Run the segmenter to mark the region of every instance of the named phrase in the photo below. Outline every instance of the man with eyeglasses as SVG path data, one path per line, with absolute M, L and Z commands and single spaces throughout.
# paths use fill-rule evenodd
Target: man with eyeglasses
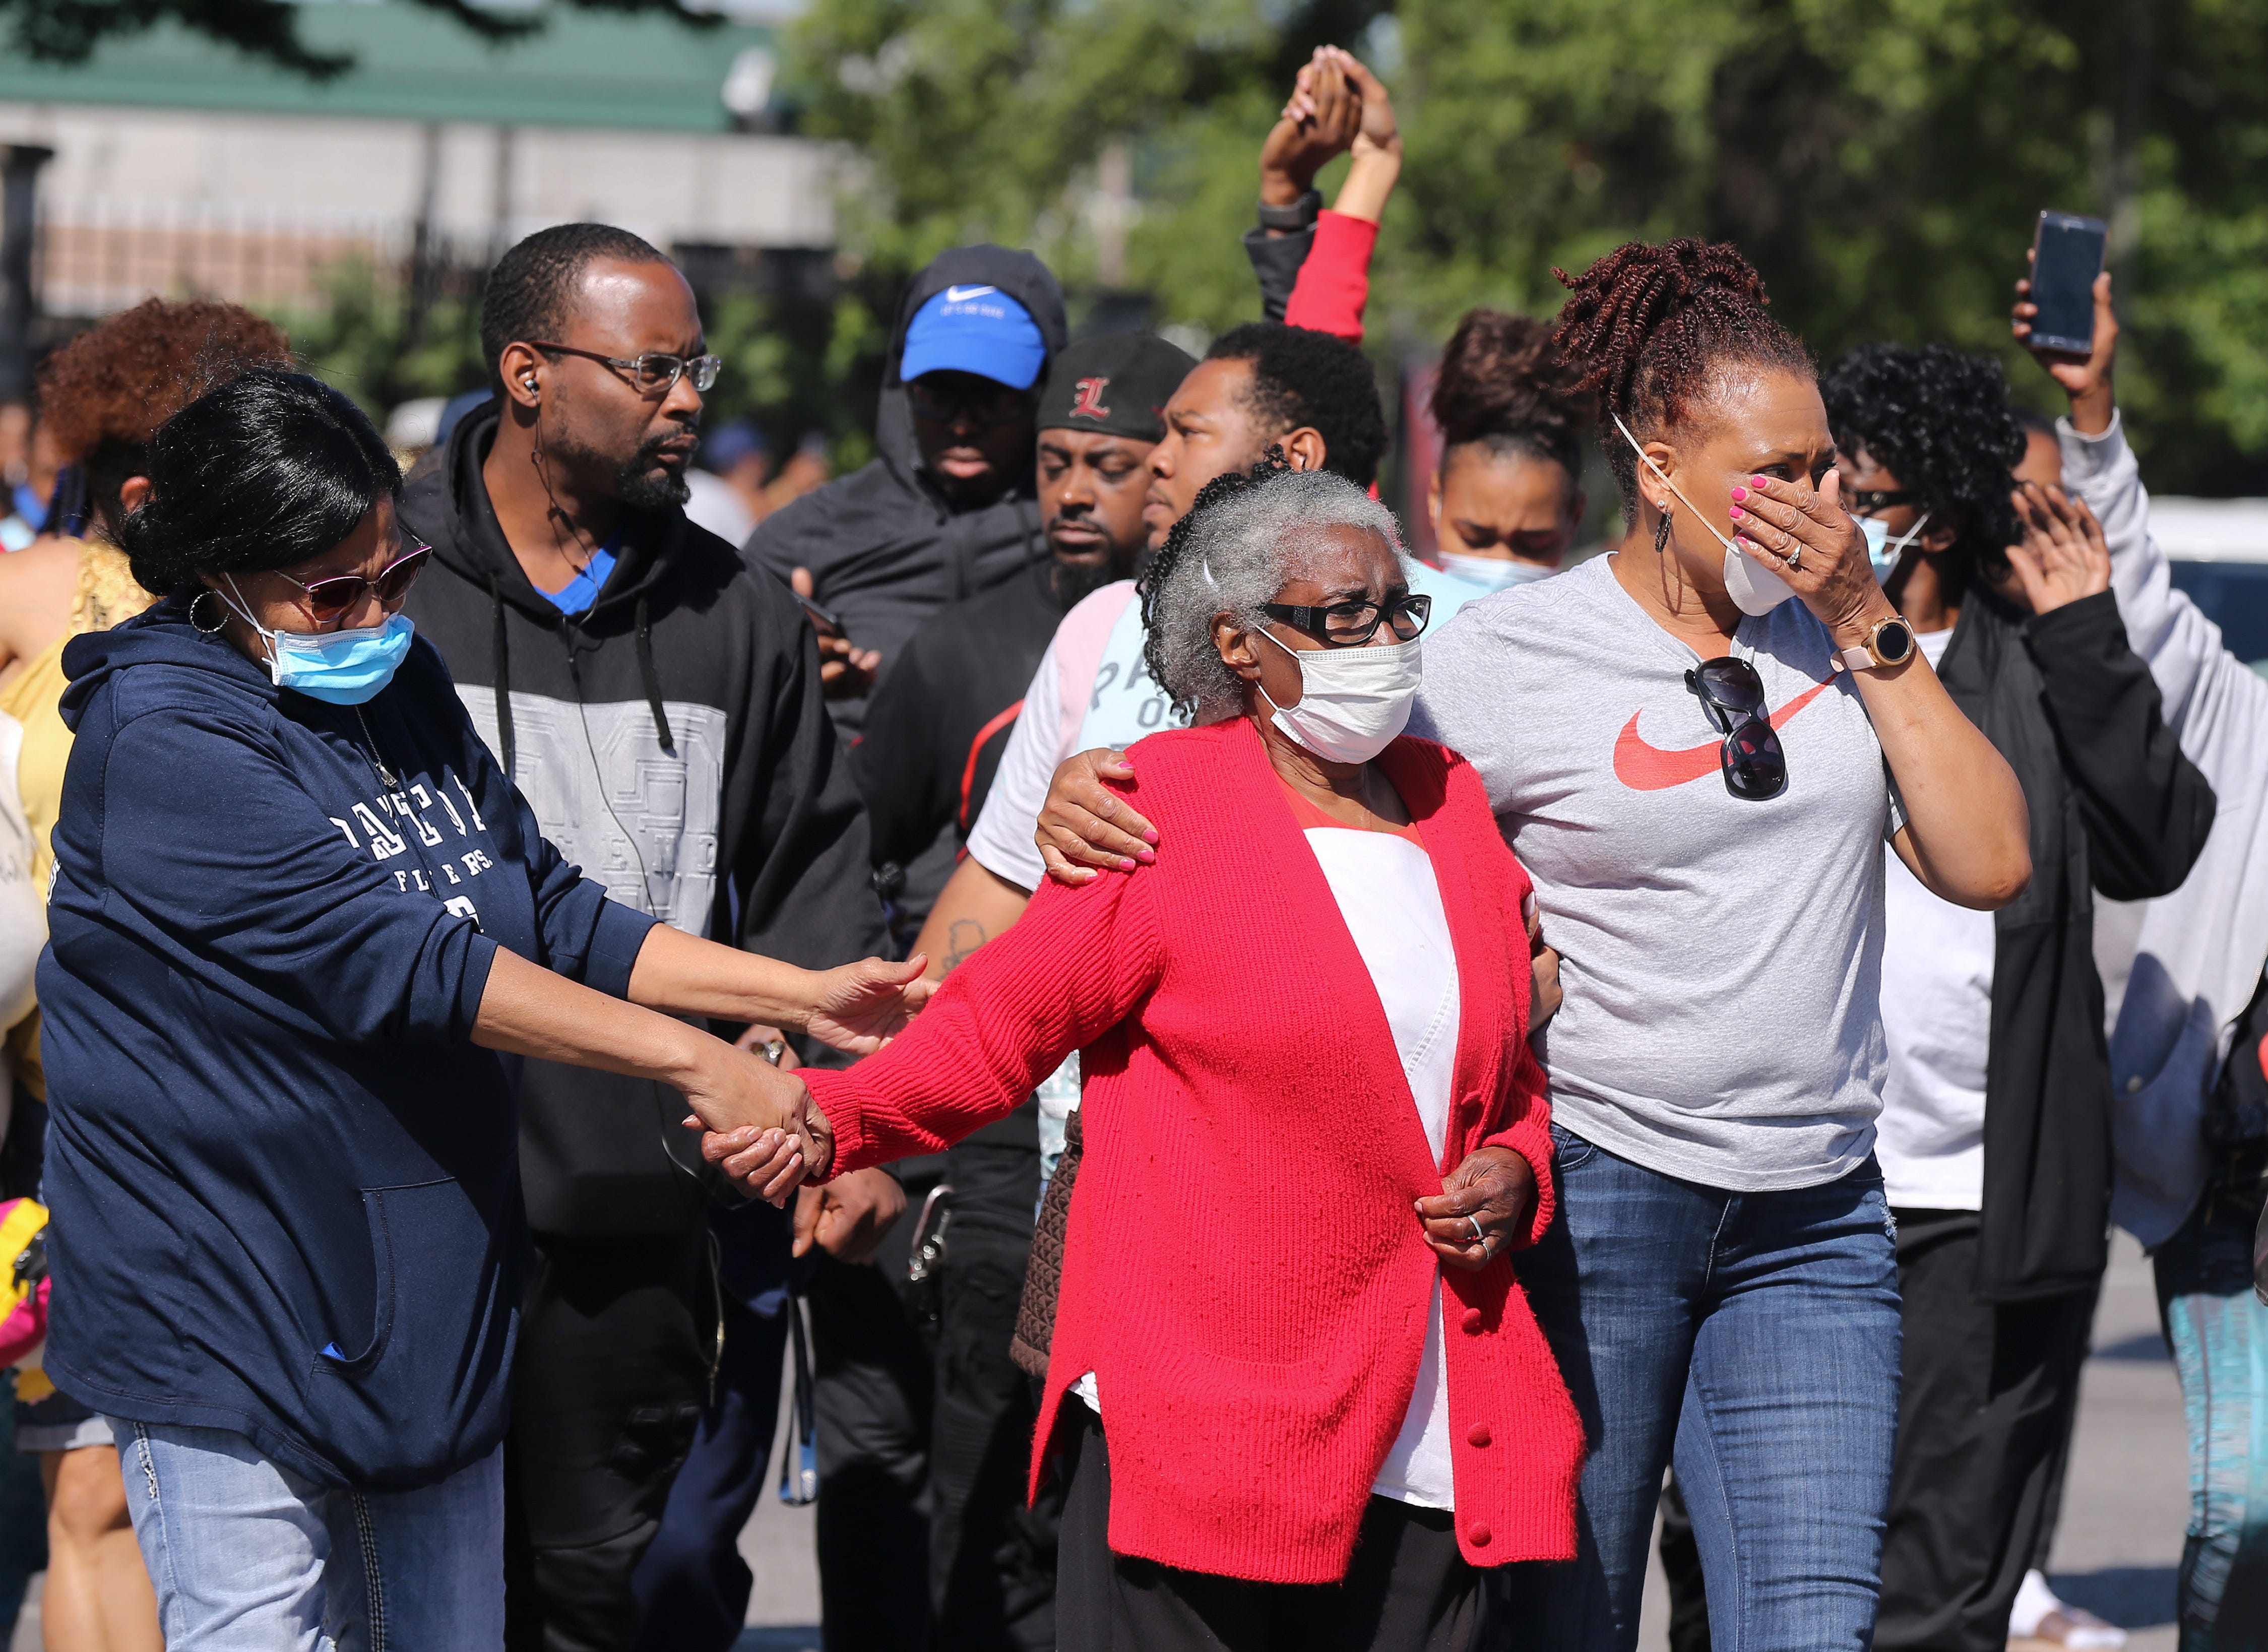
M 402 519 L 434 551 L 407 610 L 448 660 L 469 716 L 563 852 L 619 900 L 688 931 L 807 965 L 830 964 L 882 949 L 881 912 L 870 888 L 865 818 L 822 704 L 813 632 L 791 594 L 685 518 L 686 470 L 716 373 L 690 287 L 659 250 L 622 230 L 587 223 L 546 229 L 509 250 L 490 275 L 481 329 L 494 393 L 405 491 Z M 711 1259 L 711 1188 L 676 1099 L 637 1080 L 528 1059 L 521 1080 L 520 1162 L 535 1251 L 519 1336 L 506 1464 L 508 1647 L 521 1652 L 630 1647 L 640 1627 L 633 1578 L 712 1395 L 723 1312 L 742 1357 L 767 1337 L 775 1374 L 785 1324 L 742 1310 L 786 1270 L 784 1220 L 762 1204 L 718 1213 L 723 1277 Z

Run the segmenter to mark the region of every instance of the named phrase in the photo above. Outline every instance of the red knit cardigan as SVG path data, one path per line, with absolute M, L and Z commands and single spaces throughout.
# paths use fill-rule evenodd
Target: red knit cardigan
M 1399 1432 L 1418 1377 L 1435 1278 L 1442 1282 L 1457 1536 L 1476 1564 L 1572 1558 L 1582 1433 L 1567 1390 L 1506 1257 L 1477 1273 L 1439 1267 L 1411 1206 L 1478 1146 L 1510 1146 L 1534 1165 L 1542 1198 L 1527 1243 L 1549 1225 L 1554 1198 L 1543 1076 L 1525 1042 L 1530 972 L 1521 903 L 1528 889 L 1469 765 L 1433 743 L 1404 736 L 1380 759 L 1415 819 L 1437 878 L 1460 972 L 1462 1015 L 1445 1154 L 1434 1163 L 1377 992 L 1251 726 L 1241 719 L 1144 739 L 1129 793 L 1161 833 L 1156 865 L 1072 889 L 1047 884 L 1015 926 L 956 970 L 909 1031 L 848 1071 L 803 1073 L 836 1135 L 836 1173 L 939 1149 L 1012 1110 L 1072 1050 L 1081 1051 L 1085 1154 L 1073 1205 L 1031 1483 L 1040 1484 L 1062 1395 L 1086 1370 L 1096 1372 L 1112 1463 L 1111 1549 L 1179 1567 L 1258 1581 L 1319 1584 L 1344 1576 L 1373 1482 Z

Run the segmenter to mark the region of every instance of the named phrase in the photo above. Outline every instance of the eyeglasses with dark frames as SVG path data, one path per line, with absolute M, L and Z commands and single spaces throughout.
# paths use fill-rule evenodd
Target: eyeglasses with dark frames
M 562 343 L 530 340 L 526 342 L 534 349 L 581 357 L 596 361 L 630 375 L 633 385 L 642 395 L 667 395 L 681 377 L 690 373 L 695 391 L 705 394 L 713 387 L 722 369 L 722 358 L 712 354 L 689 358 L 662 352 L 651 352 L 630 358 L 621 358 Z
M 1787 766 L 1784 750 L 1769 719 L 1763 683 L 1752 663 L 1733 656 L 1709 660 L 1684 674 L 1685 684 L 1700 700 L 1713 726 L 1725 736 L 1720 753 L 1720 767 L 1728 793 L 1743 800 L 1771 800 L 1786 789 Z
M 1334 647 L 1367 645 L 1381 623 L 1386 624 L 1399 642 L 1416 640 L 1428 624 L 1432 600 L 1430 595 L 1405 593 L 1381 604 L 1351 601 L 1325 605 L 1261 604 L 1261 612 Z
M 1901 505 L 1919 505 L 1922 501 L 1922 495 L 1915 490 L 1852 490 L 1843 495 L 1843 503 L 1852 514 L 1867 515 Z
M 389 612 L 398 608 L 431 557 L 431 546 L 420 544 L 395 557 L 374 578 L 359 574 L 338 576 L 306 582 L 277 570 L 279 577 L 299 587 L 305 597 L 305 606 L 320 629 L 339 623 L 372 594 Z

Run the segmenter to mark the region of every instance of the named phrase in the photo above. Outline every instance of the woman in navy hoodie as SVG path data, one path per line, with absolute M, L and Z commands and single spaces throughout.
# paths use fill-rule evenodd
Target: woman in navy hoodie
M 470 726 L 445 666 L 398 610 L 427 553 L 396 527 L 397 466 L 349 401 L 306 376 L 260 371 L 208 393 L 160 430 L 151 449 L 151 494 L 121 532 L 137 579 L 168 596 L 143 616 L 70 645 L 63 713 L 77 734 L 57 830 L 51 948 L 40 970 L 53 1118 L 48 1162 L 56 1291 L 45 1368 L 63 1390 L 112 1418 L 169 1646 L 488 1652 L 503 1645 L 501 1440 L 524 1247 L 512 1068 L 523 1055 L 648 1079 L 659 1105 L 718 1128 L 773 1121 L 786 1080 L 757 1058 L 659 1011 L 796 1026 L 845 1050 L 872 1050 L 917 1005 L 919 962 L 808 972 L 694 938 L 616 904 L 561 859 Z

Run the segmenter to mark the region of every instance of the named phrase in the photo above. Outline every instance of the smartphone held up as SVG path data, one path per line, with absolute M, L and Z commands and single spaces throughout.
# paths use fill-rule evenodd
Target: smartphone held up
M 2094 342 L 2094 284 L 2103 266 L 2107 226 L 2102 219 L 2043 210 L 2038 217 L 2029 299 L 2037 308 L 2030 322 L 2029 342 L 2034 348 L 2079 356 L 2090 354 Z

